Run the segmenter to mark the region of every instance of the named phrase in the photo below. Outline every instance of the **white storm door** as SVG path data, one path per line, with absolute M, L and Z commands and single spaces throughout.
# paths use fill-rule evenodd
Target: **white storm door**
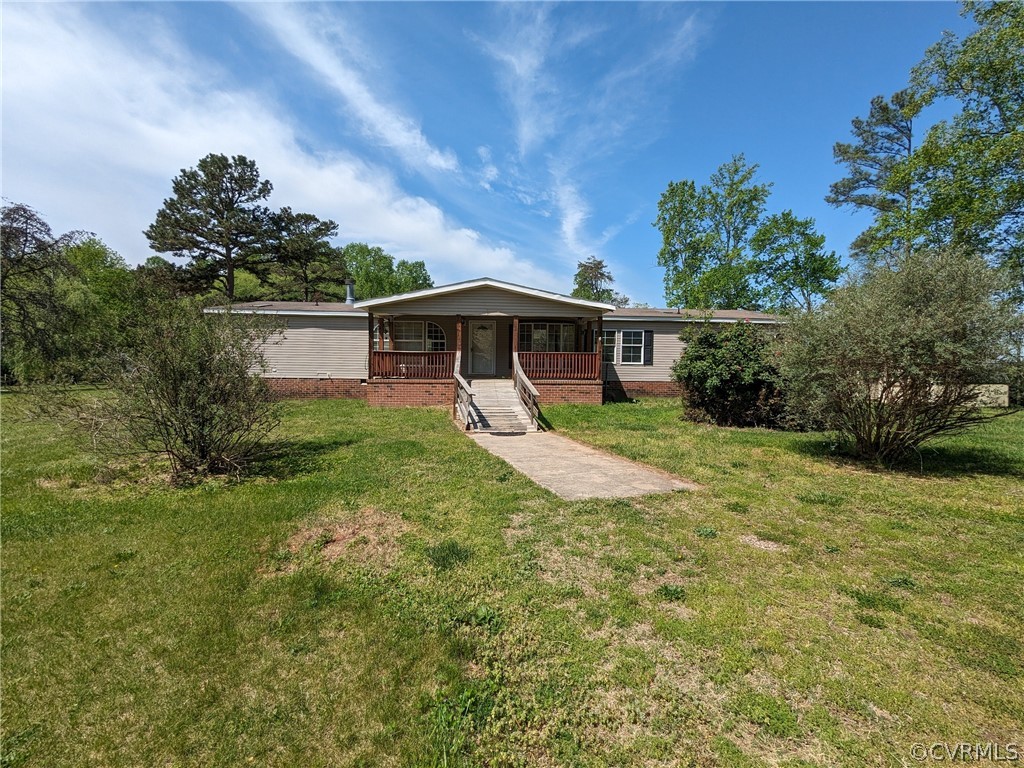
M 471 375 L 495 375 L 495 321 L 469 321 L 470 341 L 470 365 L 469 369 Z

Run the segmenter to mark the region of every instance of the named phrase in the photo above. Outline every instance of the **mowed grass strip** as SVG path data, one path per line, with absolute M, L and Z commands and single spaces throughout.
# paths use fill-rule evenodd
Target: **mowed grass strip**
M 922 454 L 923 470 L 875 471 L 830 457 L 823 436 L 707 428 L 682 422 L 675 401 L 545 409 L 554 427 L 568 435 L 696 481 L 703 490 L 625 500 L 565 502 L 536 486 L 459 434 L 440 411 L 371 409 L 356 401 L 288 403 L 278 451 L 246 478 L 174 490 L 159 481 L 160 465 L 127 462 L 111 469 L 75 445 L 52 424 L 5 418 L 3 428 L 3 765 L 607 765 L 888 765 L 906 758 L 913 742 L 1022 741 L 1024 589 L 1024 418 L 1015 415 Z

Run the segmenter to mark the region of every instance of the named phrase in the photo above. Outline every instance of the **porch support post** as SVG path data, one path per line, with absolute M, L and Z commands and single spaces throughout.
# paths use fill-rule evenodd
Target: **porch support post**
M 394 351 L 395 347 L 395 342 L 393 322 L 393 317 L 389 315 L 387 319 L 388 335 L 388 344 L 389 350 Z
M 512 321 L 512 350 L 513 358 L 518 354 L 519 348 L 519 319 L 518 315 L 514 315 Z
M 598 364 L 598 372 L 602 371 L 603 367 L 603 314 L 598 316 L 597 325 L 597 333 L 596 348 Z M 600 373 L 598 378 L 601 378 Z
M 367 360 L 368 372 L 368 379 L 372 377 L 373 373 L 374 340 L 374 316 L 371 310 L 368 314 L 368 355 Z
M 463 345 L 463 315 L 456 315 L 456 340 L 455 347 L 457 354 L 457 359 L 461 360 Z M 458 374 L 462 375 L 461 369 Z
M 592 351 L 595 347 L 595 342 L 593 334 L 593 320 L 588 320 L 586 324 L 586 328 L 584 336 L 584 351 Z

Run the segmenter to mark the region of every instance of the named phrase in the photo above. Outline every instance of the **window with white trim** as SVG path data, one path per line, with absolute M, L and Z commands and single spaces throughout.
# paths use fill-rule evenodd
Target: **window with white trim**
M 616 330 L 603 329 L 602 334 L 602 362 L 614 364 L 616 355 Z
M 416 351 L 439 352 L 446 351 L 446 335 L 443 328 L 432 321 L 407 320 L 393 321 L 394 345 L 395 351 Z
M 437 324 L 430 321 L 426 321 L 426 347 L 425 351 L 432 352 L 442 352 L 446 351 L 446 335 L 443 329 Z
M 644 334 L 643 331 L 623 330 L 621 333 L 621 364 L 643 365 Z
M 519 349 L 523 352 L 571 352 L 575 350 L 576 334 L 575 323 L 520 323 L 519 338 Z
M 386 322 L 378 320 L 374 322 L 373 331 L 373 347 L 374 351 L 386 350 L 390 348 L 389 342 L 388 327 Z
M 424 326 L 422 321 L 393 321 L 394 350 L 398 351 L 423 351 L 424 343 Z

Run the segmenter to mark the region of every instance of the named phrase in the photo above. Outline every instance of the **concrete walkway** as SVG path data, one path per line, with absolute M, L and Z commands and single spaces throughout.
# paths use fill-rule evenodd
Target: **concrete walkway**
M 698 486 L 661 471 L 650 468 L 581 444 L 562 436 L 549 433 L 536 432 L 512 435 L 469 433 L 470 437 L 485 449 L 504 460 L 536 483 L 565 499 L 604 498 L 628 497 L 682 490 L 695 490 Z

